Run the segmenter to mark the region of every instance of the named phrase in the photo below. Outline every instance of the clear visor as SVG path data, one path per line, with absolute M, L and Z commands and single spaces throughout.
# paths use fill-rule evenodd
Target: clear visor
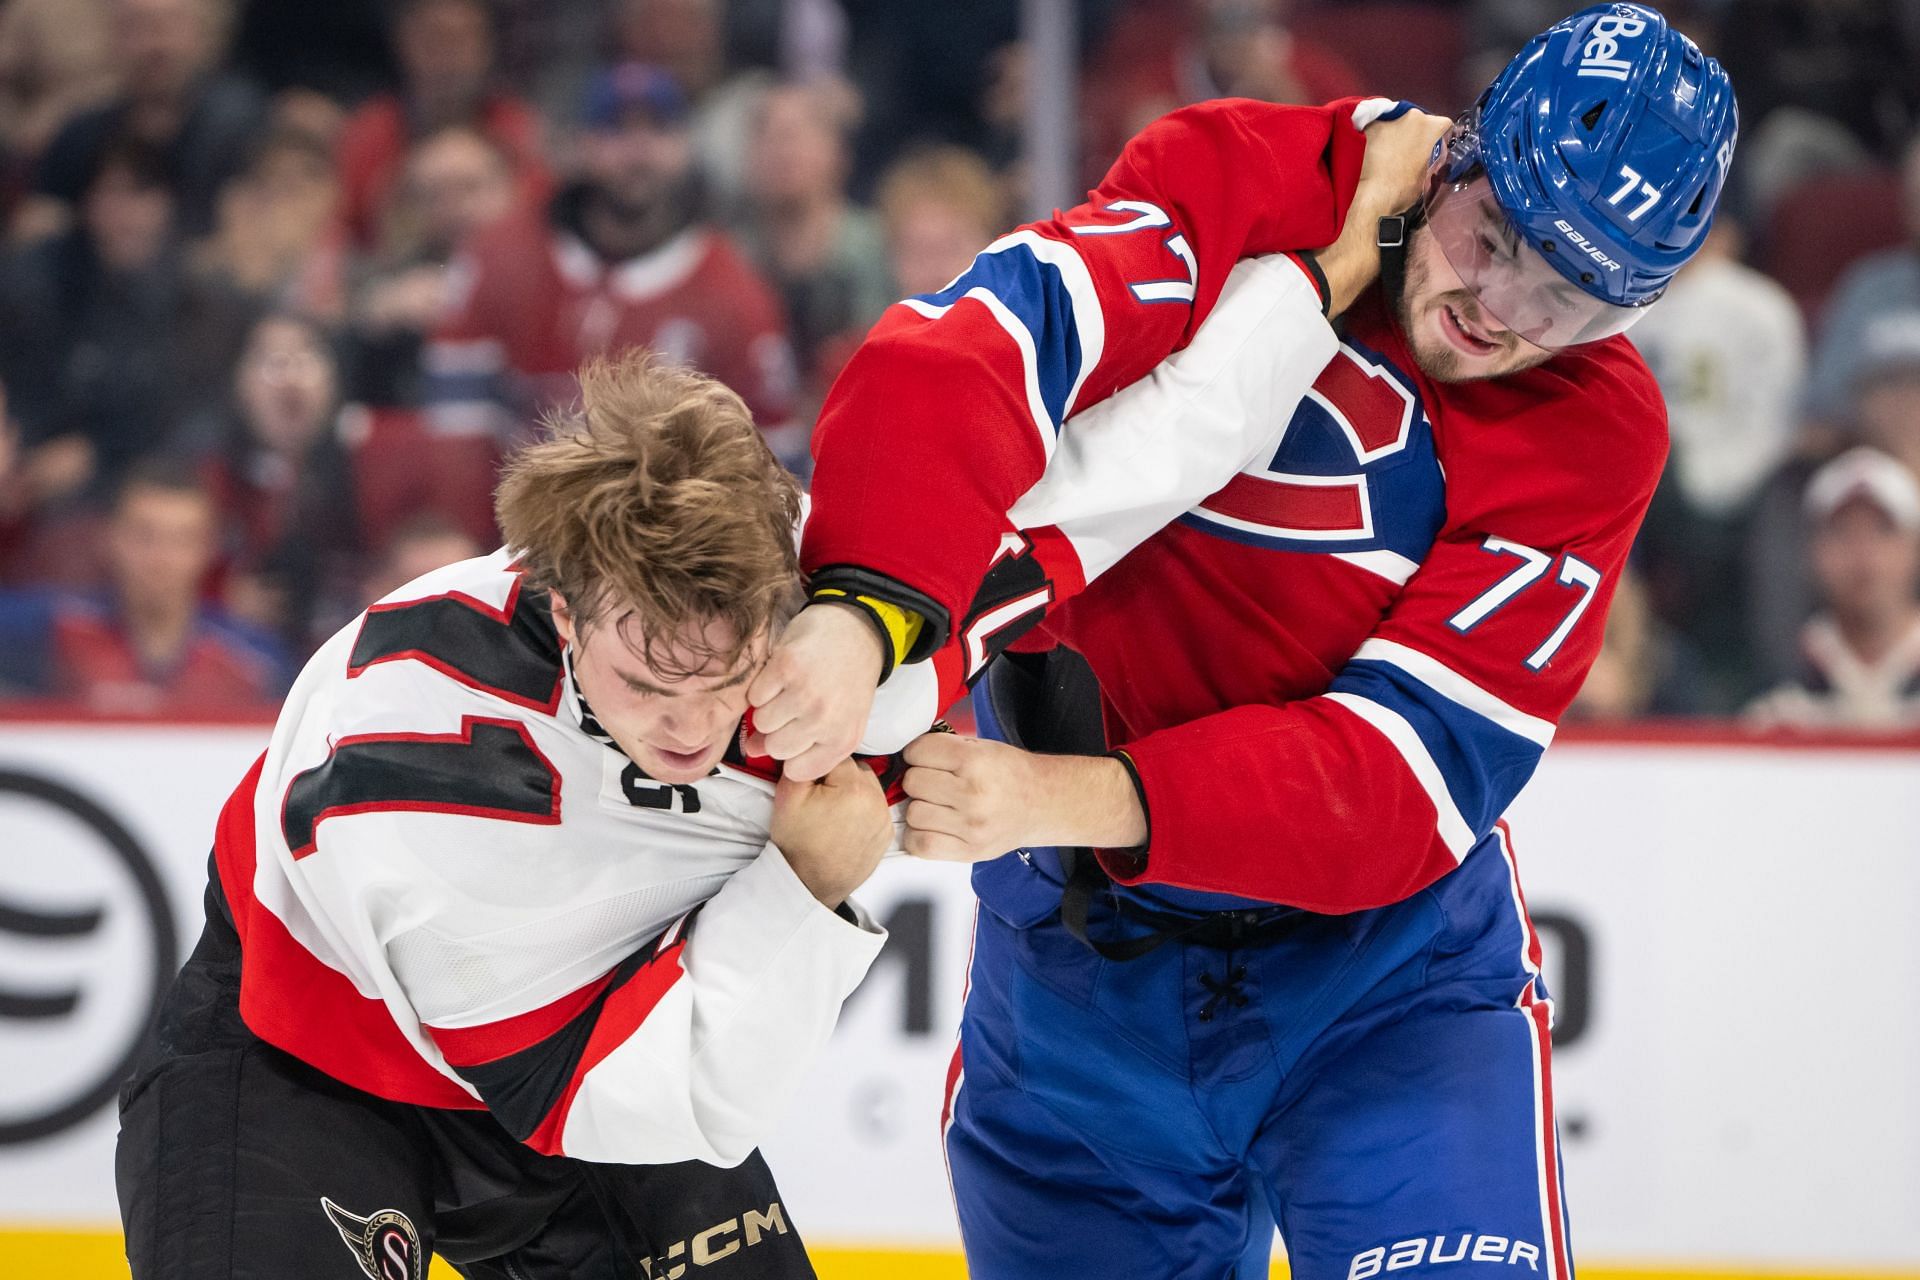
M 1485 172 L 1469 158 L 1477 154 L 1477 139 L 1458 125 L 1438 153 L 1424 206 L 1424 218 L 1449 264 L 1484 310 L 1533 345 L 1552 351 L 1624 332 L 1646 312 L 1647 306 L 1623 307 L 1590 295 L 1556 269 L 1538 249 L 1525 241 L 1499 205 Z

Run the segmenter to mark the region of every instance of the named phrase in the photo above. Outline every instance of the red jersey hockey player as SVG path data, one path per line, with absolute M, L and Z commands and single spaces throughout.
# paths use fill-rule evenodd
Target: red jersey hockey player
M 818 589 L 858 589 L 918 613 L 930 648 L 977 609 L 982 569 L 1001 555 L 1033 558 L 1045 585 L 1003 629 L 1052 613 L 1022 647 L 1053 650 L 990 677 L 982 728 L 1057 756 L 986 741 L 923 741 L 908 750 L 910 850 L 982 861 L 973 979 L 948 1095 L 947 1149 L 972 1275 L 1254 1273 L 1279 1222 L 1297 1275 L 1350 1277 L 1461 1260 L 1570 1275 L 1552 1110 L 1547 998 L 1500 815 L 1531 773 L 1599 647 L 1606 604 L 1665 457 L 1664 412 L 1647 369 L 1620 335 L 1703 240 L 1732 152 L 1736 119 L 1726 75 L 1651 9 L 1618 3 L 1583 11 L 1534 40 L 1448 136 L 1382 282 L 1344 317 L 1341 348 L 1269 453 L 1083 589 L 1074 539 L 1007 538 L 1006 505 L 1040 477 L 1060 423 L 1196 336 L 1236 258 L 1300 246 L 1300 219 L 1344 191 L 1374 103 L 1308 110 L 1223 101 L 1175 113 L 1137 138 L 1086 205 L 994 243 L 950 289 L 891 312 L 836 386 L 816 438 L 815 512 L 803 557 Z M 822 767 L 845 732 L 812 690 L 825 672 L 850 670 L 858 643 L 803 615 L 753 695 L 773 753 Z

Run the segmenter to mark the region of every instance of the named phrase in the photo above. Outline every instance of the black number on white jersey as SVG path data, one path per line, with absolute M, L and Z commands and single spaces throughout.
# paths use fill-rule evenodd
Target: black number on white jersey
M 419 661 L 465 684 L 526 707 L 551 713 L 558 707 L 563 677 L 558 636 L 543 600 L 524 591 L 518 576 L 503 610 L 457 592 L 411 601 L 375 605 L 367 611 L 349 658 L 348 676 L 357 676 L 377 663 L 405 660 Z
M 328 817 L 377 811 L 435 812 L 485 817 L 505 821 L 552 824 L 560 822 L 561 787 L 558 772 L 535 745 L 526 726 L 516 721 L 465 717 L 457 734 L 367 734 L 338 739 L 326 761 L 297 775 L 288 788 L 282 811 L 282 831 L 295 859 L 314 852 L 317 826 Z
M 676 809 L 687 814 L 701 813 L 701 801 L 697 789 L 691 784 L 669 784 L 655 781 L 643 773 L 636 764 L 628 762 L 620 774 L 621 789 L 629 803 L 637 807 L 668 811 Z

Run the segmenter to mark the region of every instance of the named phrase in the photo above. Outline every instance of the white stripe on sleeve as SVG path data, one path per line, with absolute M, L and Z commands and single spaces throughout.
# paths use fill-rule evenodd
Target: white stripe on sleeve
M 1556 729 L 1552 722 L 1521 711 L 1425 653 L 1393 641 L 1374 638 L 1364 642 L 1354 656 L 1355 660 L 1374 660 L 1396 667 L 1456 704 L 1545 749 L 1552 742 Z
M 1462 860 L 1475 844 L 1475 837 L 1456 805 L 1436 764 L 1413 726 L 1400 714 L 1372 700 L 1342 692 L 1331 692 L 1324 696 L 1366 722 L 1388 739 L 1430 799 L 1436 811 L 1436 825 L 1439 836 L 1457 861 Z

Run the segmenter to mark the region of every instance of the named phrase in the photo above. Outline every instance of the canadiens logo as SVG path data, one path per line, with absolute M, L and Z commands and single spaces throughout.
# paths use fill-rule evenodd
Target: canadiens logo
M 351 1213 L 326 1197 L 321 1197 L 321 1205 L 358 1261 L 361 1269 L 370 1280 L 424 1280 L 425 1270 L 418 1232 L 407 1215 L 395 1209 L 381 1209 L 367 1218 Z

